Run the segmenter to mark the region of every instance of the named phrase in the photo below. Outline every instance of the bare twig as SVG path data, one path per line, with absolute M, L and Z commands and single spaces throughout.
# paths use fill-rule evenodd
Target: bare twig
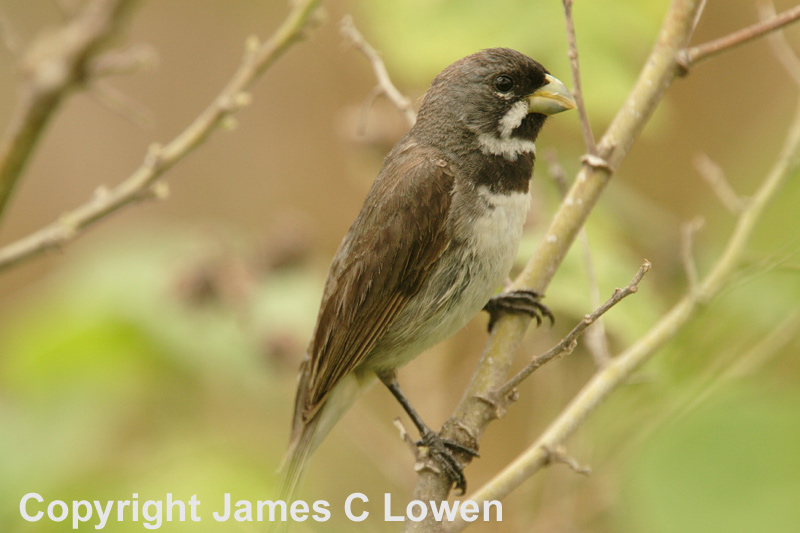
M 795 21 L 800 17 L 800 4 L 783 12 L 768 20 L 764 20 L 715 40 L 685 49 L 679 53 L 679 64 L 688 72 L 695 64 L 769 33 Z
M 248 39 L 245 54 L 241 65 L 218 96 L 185 130 L 164 146 L 152 144 L 141 166 L 122 182 L 74 210 L 61 216 L 57 221 L 28 236 L 0 249 L 0 271 L 8 268 L 40 253 L 61 246 L 72 239 L 87 227 L 129 204 L 154 197 L 153 188 L 158 178 L 206 140 L 228 118 L 251 101 L 248 90 L 264 71 L 294 43 L 300 39 L 311 20 L 311 15 L 320 0 L 305 0 L 293 3 L 291 12 L 271 37 L 261 44 L 255 36 Z
M 153 70 L 158 64 L 159 59 L 157 51 L 151 46 L 146 44 L 138 44 L 123 50 L 111 50 L 93 59 L 90 63 L 88 69 L 92 78 L 97 78 L 105 76 L 135 73 L 144 70 Z
M 726 179 L 723 169 L 710 158 L 707 154 L 700 152 L 693 158 L 693 163 L 699 175 L 706 181 L 725 208 L 733 214 L 739 214 L 744 207 L 746 202 L 741 198 L 737 194 Z
M 375 90 L 386 96 L 403 115 L 409 126 L 413 126 L 416 120 L 416 114 L 410 100 L 400 92 L 392 82 L 381 56 L 366 40 L 356 27 L 352 17 L 348 15 L 343 18 L 341 24 L 342 35 L 349 39 L 353 44 L 369 61 L 377 80 L 378 84 Z M 374 101 L 374 92 L 369 101 Z
M 585 336 L 586 346 L 597 366 L 601 367 L 608 363 L 610 356 L 607 335 L 602 317 L 596 321 L 593 326 L 586 331 Z M 599 287 L 590 245 L 586 229 L 582 228 L 578 237 L 585 266 L 590 295 L 590 302 L 593 308 L 599 307 L 601 303 Z M 548 167 L 548 172 L 556 183 L 562 197 L 567 195 L 569 187 L 566 179 L 565 172 L 558 159 L 554 149 L 549 149 L 544 154 Z
M 581 466 L 576 459 L 567 454 L 566 450 L 563 446 L 559 446 L 554 449 L 546 448 L 546 452 L 548 455 L 548 463 L 562 463 L 567 465 L 576 473 L 583 475 L 589 475 L 591 472 L 591 467 Z
M 93 0 L 88 2 L 76 16 L 58 30 L 44 34 L 30 45 L 20 59 L 20 67 L 25 77 L 20 101 L 0 139 L 0 212 L 1 216 L 13 190 L 42 132 L 59 105 L 74 87 L 83 82 L 87 75 L 87 65 L 100 48 L 119 30 L 124 16 L 135 4 L 134 0 Z
M 545 353 L 535 357 L 500 389 L 496 395 L 500 398 L 504 398 L 523 381 L 543 365 L 557 357 L 571 353 L 583 331 L 624 298 L 638 291 L 638 287 L 643 277 L 651 268 L 650 262 L 645 260 L 641 267 L 628 285 L 621 289 L 617 288 L 607 301 L 590 314 L 586 315 L 558 344 Z
M 612 360 L 607 367 L 599 370 L 544 432 L 537 441 L 492 479 L 468 498 L 477 502 L 501 499 L 542 468 L 547 465 L 549 455 L 547 449 L 552 450 L 564 442 L 609 394 L 618 388 L 638 368 L 647 361 L 696 315 L 706 302 L 726 287 L 737 267 L 748 242 L 767 205 L 787 179 L 800 171 L 800 98 L 795 116 L 779 156 L 751 201 L 738 218 L 737 223 L 724 251 L 709 273 L 698 285 L 698 293 L 702 294 L 702 298 L 696 298 L 689 294 L 680 299 L 644 336 Z M 467 524 L 459 519 L 444 528 L 448 533 L 462 530 Z
M 573 81 L 573 89 L 572 93 L 577 105 L 582 130 L 586 147 L 587 153 L 591 155 L 597 155 L 597 148 L 583 97 L 579 65 L 579 58 L 572 10 L 573 0 L 562 0 L 565 16 L 566 30 L 569 49 L 569 55 Z
M 95 99 L 104 107 L 142 128 L 148 129 L 153 127 L 155 120 L 152 113 L 149 108 L 129 97 L 103 80 L 95 80 L 88 89 L 87 94 Z
M 700 6 L 697 11 L 691 27 L 691 32 L 694 33 L 701 19 L 705 9 L 708 0 L 701 0 Z
M 800 60 L 786 38 L 785 34 L 781 31 L 772 32 L 768 37 L 768 41 L 774 53 L 787 72 L 792 78 L 797 85 L 800 85 Z M 777 14 L 774 4 L 771 0 L 759 0 L 757 4 L 760 20 L 765 21 L 775 18 Z
M 410 450 L 417 460 L 419 460 L 420 448 L 416 443 L 409 433 L 399 417 L 398 417 L 393 420 L 393 424 L 397 429 L 399 433 L 400 439 L 404 441 Z
M 682 227 L 680 252 L 688 282 L 689 290 L 690 294 L 697 295 L 698 279 L 698 274 L 693 252 L 694 234 L 704 226 L 704 219 L 698 216 L 689 222 L 685 223 Z

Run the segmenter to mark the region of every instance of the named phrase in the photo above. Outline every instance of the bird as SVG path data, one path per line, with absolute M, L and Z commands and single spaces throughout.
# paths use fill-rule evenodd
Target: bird
M 543 317 L 554 318 L 537 293 L 526 289 L 497 293 L 510 273 L 530 204 L 530 185 L 535 157 L 535 142 L 547 116 L 574 108 L 576 104 L 566 86 L 532 58 L 509 48 L 491 48 L 469 55 L 448 66 L 435 77 L 421 101 L 415 124 L 387 155 L 363 205 L 332 260 L 311 341 L 300 367 L 289 448 L 283 463 L 280 483 L 282 498 L 291 499 L 306 469 L 311 454 L 363 390 L 378 380 L 387 386 L 420 432 L 419 446 L 425 446 L 455 486 L 464 492 L 467 484 L 455 452 L 477 455 L 476 451 L 441 437 L 425 424 L 399 386 L 395 371 L 432 346 L 453 335 L 482 310 L 490 312 L 489 331 L 503 313 L 525 313 L 541 323 Z

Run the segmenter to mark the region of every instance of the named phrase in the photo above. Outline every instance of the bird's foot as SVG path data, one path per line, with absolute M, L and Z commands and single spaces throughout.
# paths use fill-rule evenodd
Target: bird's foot
M 452 440 L 444 438 L 432 430 L 428 430 L 422 435 L 422 439 L 416 442 L 416 446 L 426 448 L 429 456 L 438 463 L 442 470 L 455 485 L 455 488 L 459 490 L 461 495 L 465 494 L 467 482 L 463 472 L 463 467 L 454 454 L 461 453 L 474 457 L 480 456 L 477 451 Z
M 491 298 L 483 309 L 489 313 L 490 317 L 488 328 L 488 332 L 492 331 L 496 322 L 502 315 L 507 313 L 524 314 L 533 318 L 537 321 L 537 325 L 541 325 L 544 317 L 548 318 L 552 325 L 554 322 L 553 314 L 547 306 L 541 303 L 542 295 L 536 291 L 524 289 L 501 293 Z

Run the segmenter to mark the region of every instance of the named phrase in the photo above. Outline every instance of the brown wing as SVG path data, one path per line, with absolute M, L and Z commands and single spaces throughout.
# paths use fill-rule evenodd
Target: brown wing
M 416 294 L 437 260 L 450 242 L 445 224 L 450 207 L 453 178 L 446 164 L 431 151 L 409 141 L 403 146 L 399 146 L 387 157 L 385 165 L 372 188 L 359 215 L 345 237 L 331 267 L 325 289 L 314 336 L 310 346 L 310 360 L 304 365 L 302 382 L 306 380 L 305 391 L 299 390 L 296 408 L 305 420 L 311 418 L 333 387 L 366 357 L 410 298 Z

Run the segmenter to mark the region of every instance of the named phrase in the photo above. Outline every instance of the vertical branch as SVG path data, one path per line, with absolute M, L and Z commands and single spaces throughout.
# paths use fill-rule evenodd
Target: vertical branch
M 582 131 L 586 148 L 588 154 L 593 156 L 597 154 L 597 148 L 588 115 L 583 95 L 579 65 L 579 58 L 572 10 L 573 0 L 563 0 L 567 38 L 569 49 L 569 55 L 574 87 L 572 93 L 577 105 Z

